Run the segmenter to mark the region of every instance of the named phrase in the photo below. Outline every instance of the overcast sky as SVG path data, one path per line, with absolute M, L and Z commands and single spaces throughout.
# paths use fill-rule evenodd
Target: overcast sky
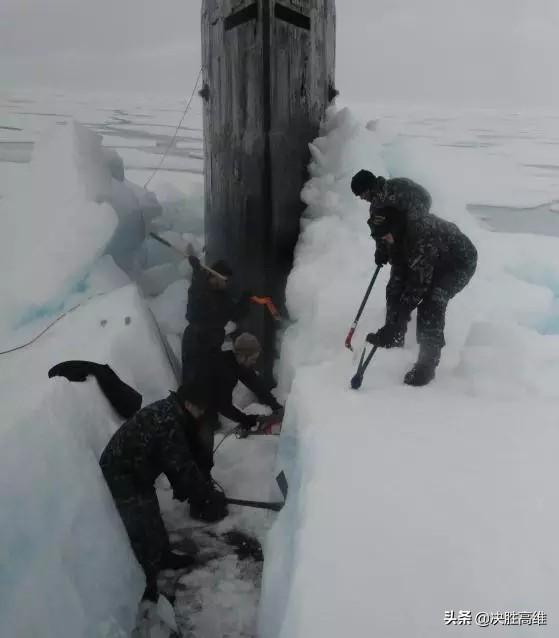
M 559 59 L 559 0 L 337 0 L 337 84 L 346 99 L 367 100 L 385 99 L 480 104 L 493 103 L 559 105 L 559 81 L 554 67 Z M 200 64 L 200 0 L 0 0 L 0 86 L 34 86 L 134 92 L 189 94 Z

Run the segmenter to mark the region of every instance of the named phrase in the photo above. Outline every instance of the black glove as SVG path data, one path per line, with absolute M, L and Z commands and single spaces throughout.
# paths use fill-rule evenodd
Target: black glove
M 200 260 L 195 256 L 190 256 L 189 255 L 188 260 L 191 266 L 194 271 L 199 270 L 201 266 Z
M 393 348 L 401 338 L 404 331 L 404 326 L 399 323 L 388 323 L 375 333 L 369 333 L 366 338 L 367 342 L 378 347 L 385 348 Z
M 207 522 L 216 522 L 221 520 L 227 516 L 228 512 L 226 497 L 224 493 L 210 485 L 203 498 L 198 498 L 190 499 L 190 515 L 194 518 Z
M 237 438 L 246 438 L 249 434 L 252 429 L 259 424 L 259 415 L 244 415 L 244 417 L 239 423 L 237 431 Z
M 284 407 L 277 403 L 277 407 L 272 407 L 274 413 L 270 416 L 277 418 L 279 420 L 283 420 L 284 416 Z
M 257 415 L 247 415 L 245 414 L 242 420 L 239 424 L 241 428 L 245 430 L 249 430 L 256 426 L 258 422 L 259 416 Z
M 389 255 L 387 247 L 382 245 L 378 245 L 375 252 L 375 262 L 377 266 L 383 266 L 389 262 Z

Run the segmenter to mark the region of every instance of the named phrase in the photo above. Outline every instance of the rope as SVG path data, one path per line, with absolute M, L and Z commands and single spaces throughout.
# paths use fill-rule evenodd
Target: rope
M 238 426 L 237 426 L 233 428 L 222 438 L 222 439 L 216 447 L 214 448 L 213 452 L 214 456 L 215 454 L 219 448 L 224 442 L 225 440 L 238 431 Z
M 174 134 L 158 165 L 150 177 L 144 185 L 145 189 L 161 167 L 166 157 L 176 138 L 192 102 L 202 74 L 202 68 L 200 68 L 192 93 L 189 99 L 179 123 L 175 130 Z M 29 346 L 39 339 L 59 321 L 68 314 L 89 301 L 97 295 L 92 296 L 73 307 L 63 313 L 46 326 L 41 332 L 28 342 L 4 351 L 0 351 L 0 356 L 20 350 Z M 142 212 L 142 219 L 144 227 L 144 237 L 146 238 L 148 234 L 146 221 Z M 172 366 L 175 373 L 174 366 Z
M 38 334 L 34 338 L 27 342 L 18 346 L 12 348 L 4 351 L 0 351 L 0 356 L 14 352 L 25 348 L 32 344 L 45 334 L 51 328 L 59 321 L 66 316 L 78 308 L 89 302 L 92 299 L 98 296 L 104 295 L 106 293 L 99 293 L 88 298 L 64 312 L 55 319 L 49 324 Z
M 199 83 L 202 73 L 202 68 L 200 68 L 192 93 L 179 123 L 171 140 L 160 161 L 160 162 L 144 185 L 144 188 L 146 188 L 161 167 L 177 136 L 178 132 L 182 125 L 182 123 L 189 109 Z

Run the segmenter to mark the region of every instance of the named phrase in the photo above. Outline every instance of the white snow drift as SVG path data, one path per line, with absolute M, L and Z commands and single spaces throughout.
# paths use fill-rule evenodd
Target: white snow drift
M 289 468 L 290 499 L 271 534 L 266 562 L 259 635 L 268 638 L 337 638 L 343 635 L 391 638 L 461 636 L 493 631 L 475 626 L 477 612 L 546 612 L 550 626 L 508 626 L 507 636 L 551 635 L 558 610 L 555 589 L 559 571 L 557 489 L 559 478 L 555 452 L 559 445 L 559 336 L 539 334 L 545 324 L 553 333 L 559 266 L 559 239 L 491 233 L 480 228 L 465 210 L 468 194 L 462 183 L 466 178 L 449 170 L 450 149 L 420 146 L 422 153 L 414 152 L 414 141 L 404 145 L 382 133 L 382 127 L 362 126 L 344 109 L 330 114 L 322 135 L 312 146 L 311 178 L 302 194 L 308 206 L 286 295 L 293 324 L 285 333 L 280 364 L 282 385 L 291 389 L 280 452 L 280 465 Z M 360 392 L 348 388 L 357 362 L 342 344 L 374 268 L 374 247 L 366 225 L 367 207 L 350 193 L 350 176 L 363 166 L 386 176 L 403 175 L 417 179 L 433 192 L 435 212 L 458 223 L 479 248 L 479 266 L 471 285 L 450 304 L 447 319 L 447 344 L 435 383 L 424 389 L 405 387 L 401 378 L 414 361 L 417 349 L 412 325 L 404 352 L 380 351 L 373 359 Z M 383 325 L 386 271 L 374 290 L 354 341 L 359 354 L 365 334 Z M 472 611 L 472 625 L 446 626 L 445 612 Z
M 32 348 L 15 353 L 2 360 L 2 383 L 0 402 L 3 407 L 0 443 L 3 452 L 0 467 L 0 500 L 2 512 L 0 570 L 0 635 L 21 638 L 33 635 L 49 638 L 65 637 L 126 638 L 134 625 L 138 601 L 144 588 L 144 577 L 132 554 L 126 534 L 98 466 L 98 459 L 107 442 L 122 420 L 111 408 L 92 377 L 82 384 L 46 376 L 49 368 L 63 360 L 82 359 L 107 363 L 128 383 L 142 392 L 145 403 L 164 396 L 176 383 L 162 347 L 154 321 L 134 286 L 130 285 L 84 305 L 60 321 Z

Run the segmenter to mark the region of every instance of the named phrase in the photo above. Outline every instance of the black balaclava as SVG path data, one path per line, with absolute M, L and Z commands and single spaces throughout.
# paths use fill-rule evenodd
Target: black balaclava
M 365 170 L 359 170 L 353 177 L 351 181 L 351 188 L 354 195 L 359 196 L 369 190 L 376 190 L 378 179 L 372 172 Z
M 404 213 L 395 208 L 390 207 L 386 207 L 376 210 L 370 217 L 368 223 L 371 229 L 371 234 L 373 238 L 380 239 L 390 233 L 391 233 L 396 241 L 404 235 L 406 224 L 406 217 Z

